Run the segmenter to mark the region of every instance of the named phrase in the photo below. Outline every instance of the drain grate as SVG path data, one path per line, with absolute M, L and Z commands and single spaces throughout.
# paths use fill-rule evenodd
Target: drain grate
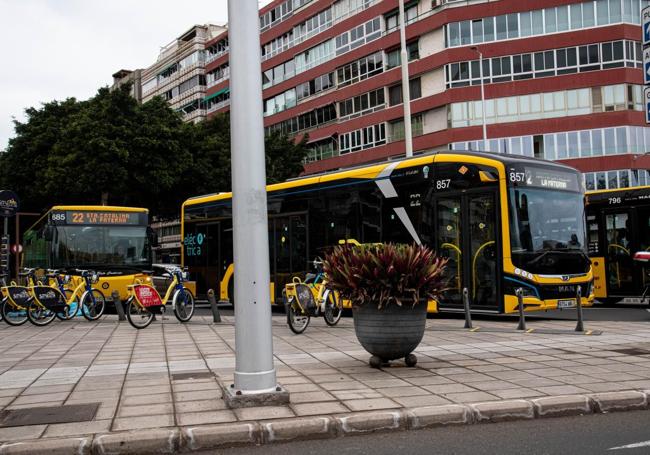
M 10 427 L 34 425 L 92 421 L 101 403 L 85 404 L 69 405 L 49 407 L 39 407 L 11 410 L 7 410 L 0 412 L 0 427 Z
M 631 356 L 635 356 L 650 355 L 650 351 L 644 349 L 636 348 L 626 348 L 624 349 L 611 349 L 612 352 L 614 352 L 622 354 Z
M 178 373 L 172 374 L 172 380 L 176 381 L 194 379 L 198 379 L 215 378 L 214 374 L 211 372 L 200 372 L 190 372 Z

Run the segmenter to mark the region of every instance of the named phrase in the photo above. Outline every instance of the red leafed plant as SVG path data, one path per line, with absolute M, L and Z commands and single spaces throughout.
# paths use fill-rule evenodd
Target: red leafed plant
M 328 280 L 328 287 L 338 292 L 343 298 L 348 299 L 356 306 L 368 304 L 377 304 L 379 309 L 393 303 L 399 305 L 408 302 L 414 305 L 428 298 L 434 299 L 445 289 L 445 281 L 443 274 L 447 260 L 439 257 L 429 248 L 420 245 L 388 244 L 351 245 L 347 244 L 335 247 L 332 252 L 325 256 L 323 268 Z

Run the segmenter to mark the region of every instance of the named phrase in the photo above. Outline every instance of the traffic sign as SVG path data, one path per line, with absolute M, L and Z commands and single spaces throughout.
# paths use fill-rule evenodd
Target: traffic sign
M 644 97 L 645 113 L 646 123 L 650 125 L 650 87 L 645 87 L 644 92 Z
M 18 254 L 22 253 L 23 249 L 22 245 L 20 244 L 12 244 L 11 247 L 11 252 L 14 254 L 18 253 Z
M 650 85 L 650 47 L 643 49 L 643 54 L 644 84 L 646 85 Z
M 642 21 L 642 40 L 643 46 L 650 45 L 650 6 L 648 6 L 643 9 L 641 13 Z

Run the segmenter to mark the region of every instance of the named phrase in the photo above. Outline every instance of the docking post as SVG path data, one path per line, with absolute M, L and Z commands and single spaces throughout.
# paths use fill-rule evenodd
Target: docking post
M 207 293 L 209 303 L 210 303 L 214 323 L 218 323 L 222 322 L 221 317 L 216 300 L 214 291 L 213 289 L 209 289 Z
M 580 332 L 584 332 L 583 317 L 583 313 L 581 300 L 581 287 L 579 283 L 576 287 L 576 301 L 577 319 L 577 323 L 575 331 Z
M 118 316 L 118 320 L 121 321 L 125 321 L 126 319 L 125 314 L 125 310 L 123 306 L 122 302 L 120 298 L 119 293 L 116 289 L 112 293 L 112 297 L 115 308 Z
M 462 296 L 463 300 L 464 309 L 465 315 L 465 324 L 464 328 L 468 329 L 472 329 L 472 322 L 470 309 L 469 296 L 469 292 L 467 288 L 463 288 Z
M 519 323 L 516 330 L 521 330 L 526 331 L 526 326 L 524 309 L 523 292 L 523 288 L 517 288 L 515 292 L 518 300 Z

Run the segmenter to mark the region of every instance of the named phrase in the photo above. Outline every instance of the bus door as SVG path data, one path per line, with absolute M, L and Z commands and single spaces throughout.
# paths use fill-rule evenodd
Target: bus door
M 462 292 L 464 288 L 468 289 L 471 308 L 479 310 L 498 311 L 500 290 L 498 276 L 499 264 L 497 252 L 498 227 L 497 222 L 496 191 L 467 192 L 463 194 L 439 196 L 436 200 L 437 251 L 449 260 L 447 267 L 448 289 L 441 300 L 441 307 L 462 308 Z
M 636 234 L 637 242 L 637 251 L 650 251 L 650 206 L 644 206 L 642 207 L 638 207 L 637 212 L 637 223 L 636 223 L 638 231 Z M 647 275 L 650 270 L 648 265 L 637 264 L 636 267 L 641 270 L 639 272 L 641 276 L 641 293 L 645 290 L 646 285 L 650 284 L 650 276 Z
M 269 219 L 269 248 L 271 261 L 270 265 L 271 281 L 274 285 L 275 303 L 280 303 L 279 297 L 285 284 L 291 281 L 293 276 L 299 276 L 302 280 L 308 270 L 307 245 L 307 213 L 274 217 Z
M 607 261 L 607 283 L 608 295 L 617 296 L 635 295 L 638 287 L 635 282 L 641 283 L 635 280 L 635 270 L 633 256 L 636 246 L 632 239 L 634 235 L 633 210 L 625 209 L 617 209 L 604 211 L 605 239 L 605 253 Z

